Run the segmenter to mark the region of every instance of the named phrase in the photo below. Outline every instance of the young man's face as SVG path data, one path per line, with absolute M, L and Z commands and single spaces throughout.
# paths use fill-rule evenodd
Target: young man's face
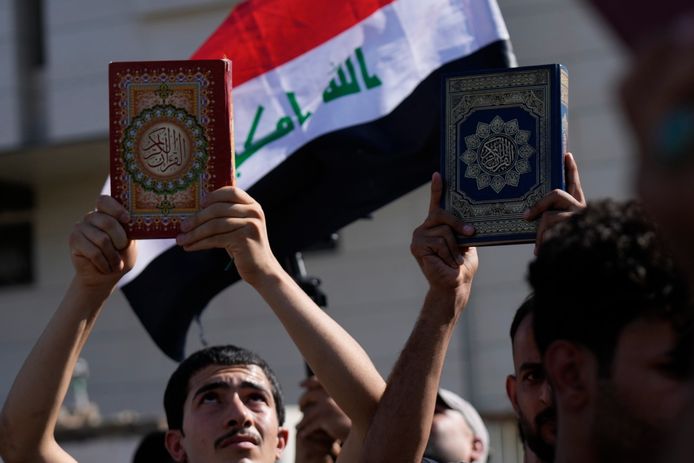
M 278 459 L 287 443 L 288 431 L 279 427 L 275 405 L 269 380 L 261 368 L 255 365 L 241 365 L 229 366 L 211 365 L 195 373 L 189 381 L 189 388 L 184 407 L 182 431 L 176 430 L 167 432 L 167 447 L 176 461 L 191 463 L 239 462 L 270 463 Z
M 527 445 L 543 461 L 552 461 L 556 442 L 556 412 L 550 387 L 542 363 L 541 356 L 535 341 L 531 314 L 523 319 L 516 332 L 513 342 L 513 355 L 515 375 L 510 375 L 507 379 L 507 393 L 518 418 L 520 427 Z
M 670 322 L 661 320 L 641 319 L 627 325 L 620 336 L 615 350 L 610 378 L 598 381 L 596 399 L 593 404 L 594 410 L 593 438 L 602 461 L 658 461 L 658 455 L 670 447 L 670 441 L 681 421 L 682 414 L 691 400 L 691 385 L 689 377 L 689 366 L 690 349 L 675 333 Z
M 476 438 L 472 430 L 461 413 L 456 410 L 452 410 L 442 403 L 437 403 L 434 414 L 432 425 L 425 455 L 440 461 L 477 461 L 483 450 L 483 445 L 480 439 Z

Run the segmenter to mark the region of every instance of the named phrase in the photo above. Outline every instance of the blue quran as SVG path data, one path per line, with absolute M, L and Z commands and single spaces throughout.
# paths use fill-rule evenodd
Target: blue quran
M 471 237 L 458 237 L 459 244 L 469 245 L 487 245 L 527 243 L 535 241 L 536 223 L 524 221 L 522 213 L 553 189 L 565 189 L 563 155 L 567 151 L 568 129 L 568 71 L 563 65 L 553 64 L 445 76 L 443 80 L 444 108 L 441 169 L 444 180 L 443 208 L 476 228 L 476 234 Z

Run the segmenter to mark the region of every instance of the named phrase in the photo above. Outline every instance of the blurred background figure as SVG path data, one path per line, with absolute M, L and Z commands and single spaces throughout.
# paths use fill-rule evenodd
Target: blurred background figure
M 438 396 L 429 440 L 424 458 L 431 458 L 443 462 L 457 461 L 470 462 L 486 462 L 489 454 L 489 435 L 486 427 L 480 416 L 473 406 L 452 391 L 441 389 Z M 299 402 L 303 417 L 297 427 L 295 463 L 333 463 L 339 454 L 341 445 L 349 433 L 351 424 L 349 419 L 324 390 L 317 378 L 311 377 L 301 383 L 305 390 Z
M 165 447 L 165 431 L 161 430 L 153 431 L 143 437 L 138 446 L 133 457 L 132 463 L 175 463 L 168 452 Z

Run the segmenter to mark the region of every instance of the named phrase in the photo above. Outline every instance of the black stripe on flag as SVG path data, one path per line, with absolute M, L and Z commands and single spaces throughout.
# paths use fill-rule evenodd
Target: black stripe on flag
M 508 67 L 515 63 L 510 43 L 504 40 L 493 43 L 472 54 L 442 66 L 421 82 L 410 95 L 391 113 L 374 121 L 329 133 L 308 143 L 247 190 L 263 207 L 273 251 L 280 261 L 291 253 L 309 246 L 427 182 L 439 167 L 441 101 L 440 80 L 442 74 L 485 68 Z M 193 319 L 202 312 L 212 298 L 227 286 L 239 280 L 235 267 L 226 270 L 229 259 L 224 249 L 189 253 L 175 246 L 153 260 L 143 272 L 122 288 L 133 309 L 154 341 L 166 355 L 177 361 L 184 359 L 186 335 Z

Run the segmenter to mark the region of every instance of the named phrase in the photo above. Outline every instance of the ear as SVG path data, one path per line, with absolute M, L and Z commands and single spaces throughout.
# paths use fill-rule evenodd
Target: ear
M 168 430 L 165 436 L 165 445 L 167 450 L 173 459 L 177 462 L 182 463 L 186 461 L 186 453 L 183 447 L 182 443 L 183 435 L 180 430 Z
M 574 410 L 583 409 L 590 399 L 591 393 L 596 384 L 597 376 L 597 365 L 591 353 L 585 349 L 573 343 L 560 340 L 552 343 L 548 348 L 544 357 L 544 363 L 551 386 L 555 392 L 558 405 Z
M 517 385 L 517 379 L 515 375 L 508 375 L 506 379 L 506 392 L 508 397 L 517 416 L 518 416 L 518 410 L 519 410 L 517 398 L 517 393 L 516 389 Z
M 287 445 L 288 441 L 289 433 L 288 429 L 283 427 L 278 427 L 277 444 L 276 451 L 275 453 L 276 457 L 276 461 L 279 460 L 283 452 Z
M 485 451 L 485 447 L 483 441 L 479 437 L 475 437 L 473 440 L 470 457 L 470 461 L 480 461 Z

